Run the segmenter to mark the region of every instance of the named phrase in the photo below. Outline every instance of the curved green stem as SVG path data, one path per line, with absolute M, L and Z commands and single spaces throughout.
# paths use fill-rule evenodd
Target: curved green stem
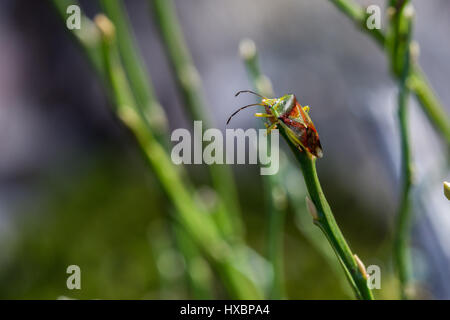
M 322 190 L 317 173 L 315 163 L 316 159 L 304 151 L 300 152 L 293 144 L 289 144 L 300 164 L 306 185 L 317 214 L 314 218 L 315 224 L 319 226 L 326 236 L 337 255 L 353 285 L 356 287 L 358 297 L 363 299 L 372 300 L 373 298 L 372 292 L 368 286 L 365 270 L 361 270 L 340 229 L 338 226 L 330 207 Z

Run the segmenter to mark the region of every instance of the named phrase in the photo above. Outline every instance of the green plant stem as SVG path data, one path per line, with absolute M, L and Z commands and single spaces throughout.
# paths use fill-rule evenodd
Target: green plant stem
M 334 216 L 322 190 L 316 170 L 315 163 L 316 159 L 307 154 L 305 151 L 301 152 L 291 143 L 289 143 L 300 165 L 308 191 L 317 211 L 317 217 L 314 218 L 314 223 L 323 231 L 338 257 L 344 268 L 351 284 L 356 287 L 357 297 L 363 299 L 372 300 L 373 296 L 371 291 L 368 286 L 366 277 L 358 266 L 357 262 L 335 220 Z
M 116 35 L 117 43 L 125 71 L 129 80 L 131 89 L 134 95 L 137 104 L 147 118 L 148 122 L 158 141 L 167 146 L 168 144 L 167 137 L 168 127 L 167 118 L 164 111 L 156 98 L 155 92 L 147 73 L 144 61 L 140 54 L 127 14 L 125 6 L 121 0 L 100 0 L 102 7 L 106 14 L 116 26 Z
M 268 259 L 272 266 L 273 276 L 271 286 L 269 290 L 268 297 L 270 299 L 282 299 L 286 297 L 285 279 L 284 270 L 284 228 L 286 212 L 286 194 L 284 190 L 279 187 L 275 188 L 276 179 L 271 176 L 264 179 L 265 198 L 267 202 L 268 212 L 268 235 L 267 239 Z M 273 199 L 277 197 L 280 199 Z
M 435 128 L 442 136 L 448 145 L 450 145 L 450 122 L 449 118 L 436 94 L 428 82 L 420 67 L 417 63 L 413 63 L 410 68 L 411 75 L 407 84 L 416 96 L 423 110 Z M 375 29 L 371 30 L 366 27 L 366 15 L 363 8 L 351 0 L 328 0 L 332 3 L 342 12 L 356 24 L 358 28 L 368 34 L 379 44 L 382 49 L 387 50 L 386 45 L 386 35 L 380 30 Z
M 210 216 L 196 205 L 191 189 L 181 178 L 167 153 L 151 132 L 149 126 L 135 102 L 124 71 L 121 65 L 118 52 L 115 46 L 113 37 L 106 32 L 102 32 L 102 45 L 103 59 L 107 76 L 113 95 L 119 118 L 124 122 L 134 135 L 168 197 L 175 206 L 178 220 L 194 239 L 216 268 L 231 296 L 240 299 L 260 298 L 259 291 L 250 280 L 237 270 L 233 265 L 232 251 L 226 242 L 222 240 L 215 224 L 210 218 Z
M 156 22 L 173 70 L 178 87 L 182 94 L 184 104 L 192 120 L 203 120 L 203 131 L 211 127 L 210 122 L 202 89 L 201 80 L 198 72 L 194 65 L 189 51 L 185 43 L 181 27 L 179 24 L 174 5 L 172 0 L 150 0 L 151 7 L 153 11 Z M 243 227 L 236 188 L 231 170 L 228 167 L 220 165 L 210 165 L 209 167 L 212 184 L 217 192 L 220 200 L 216 216 L 218 224 L 221 228 L 223 233 L 228 237 L 235 240 L 241 239 L 243 235 Z
M 448 145 L 450 145 L 450 129 L 449 116 L 446 112 L 440 101 L 426 79 L 426 77 L 417 63 L 413 63 L 411 67 L 410 75 L 407 82 L 407 85 L 411 91 L 413 91 L 415 95 L 430 121 L 441 131 L 441 133 L 446 140 Z
M 262 177 L 263 182 L 264 198 L 266 203 L 268 220 L 268 224 L 267 249 L 268 259 L 272 266 L 273 273 L 271 285 L 267 296 L 271 299 L 281 299 L 285 297 L 284 270 L 284 227 L 286 200 L 286 192 L 279 185 L 277 188 L 277 177 L 271 175 Z M 252 40 L 244 40 L 241 44 L 241 55 L 245 64 L 247 72 L 255 90 L 260 94 L 266 97 L 273 97 L 274 95 L 270 82 L 260 71 L 256 49 Z M 250 46 L 250 52 L 242 52 L 246 50 L 245 46 Z M 270 144 L 267 144 L 267 152 L 270 153 Z
M 400 131 L 402 150 L 402 163 L 401 165 L 403 178 L 401 199 L 399 209 L 397 215 L 397 221 L 395 229 L 394 251 L 395 263 L 400 283 L 401 298 L 405 299 L 409 297 L 407 290 L 411 275 L 410 265 L 411 259 L 409 249 L 409 244 L 411 236 L 412 218 L 410 193 L 412 184 L 412 171 L 411 154 L 408 133 L 407 89 L 404 87 L 400 89 L 399 98 L 399 109 L 398 113 L 400 125 Z
M 205 259 L 203 258 L 199 249 L 190 236 L 182 226 L 176 223 L 172 224 L 174 231 L 176 243 L 183 255 L 186 265 L 186 274 L 194 299 L 199 299 L 201 300 L 210 299 L 215 296 L 213 285 L 212 272 Z
M 383 46 L 385 38 L 381 30 L 377 29 L 368 29 L 366 25 L 367 14 L 362 7 L 355 3 L 351 0 L 328 0 L 331 2 L 342 12 L 347 16 L 354 22 L 357 27 L 365 31 L 370 34 L 379 45 Z
M 410 2 L 405 0 L 402 7 L 398 9 L 391 21 L 391 27 L 397 42 L 394 46 L 398 52 L 394 52 L 398 57 L 398 65 L 395 67 L 400 71 L 398 101 L 398 115 L 400 132 L 401 148 L 401 155 L 402 159 L 401 164 L 402 188 L 400 204 L 397 216 L 397 222 L 395 230 L 394 249 L 394 260 L 400 283 L 400 294 L 403 299 L 409 298 L 408 289 L 411 276 L 411 257 L 409 247 L 412 223 L 411 201 L 410 197 L 413 177 L 413 171 L 412 155 L 408 130 L 409 125 L 408 114 L 408 100 L 410 91 L 408 85 L 408 81 L 410 73 L 410 66 L 411 56 L 410 47 L 412 31 L 412 17 L 404 14 L 405 8 Z
M 70 34 L 75 39 L 93 67 L 98 74 L 104 77 L 104 72 L 102 69 L 102 64 L 100 50 L 100 34 L 92 21 L 82 13 L 81 15 L 81 24 L 82 28 L 71 30 Z M 80 6 L 77 0 L 51 0 L 51 4 L 54 8 L 64 23 L 68 17 L 67 8 L 72 5 Z

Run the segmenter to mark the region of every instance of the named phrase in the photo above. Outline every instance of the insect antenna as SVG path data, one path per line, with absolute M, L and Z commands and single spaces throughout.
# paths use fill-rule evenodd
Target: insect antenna
M 232 117 L 238 113 L 240 111 L 249 107 L 256 106 L 265 106 L 262 104 L 249 104 L 251 105 L 247 105 L 240 108 L 233 113 L 228 119 L 226 123 L 228 125 Z
M 236 97 L 242 93 L 250 93 L 260 97 L 264 99 L 264 98 L 266 98 L 261 95 L 257 93 L 250 90 L 240 90 L 242 91 L 238 91 L 235 95 L 235 97 Z

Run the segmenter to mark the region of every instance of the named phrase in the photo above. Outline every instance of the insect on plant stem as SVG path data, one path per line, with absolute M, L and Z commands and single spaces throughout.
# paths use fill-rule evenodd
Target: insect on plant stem
M 294 94 L 288 94 L 278 98 L 270 99 L 262 98 L 261 103 L 242 107 L 234 112 L 230 118 L 242 110 L 251 106 L 258 105 L 263 105 L 273 124 L 279 125 L 280 132 L 286 139 L 300 164 L 306 185 L 312 201 L 317 210 L 317 219 L 314 219 L 314 223 L 323 231 L 336 253 L 354 290 L 357 297 L 363 299 L 373 299 L 373 295 L 367 284 L 367 276 L 365 272 L 362 268 L 362 263 L 351 251 L 334 218 L 333 214 L 322 190 L 316 170 L 315 164 L 316 158 L 323 156 L 322 148 L 317 131 L 312 121 L 307 112 L 310 108 L 303 108 L 298 102 Z
M 287 185 L 285 180 L 279 175 L 265 177 L 269 179 L 263 179 L 266 194 L 265 198 L 269 209 L 269 230 L 268 234 L 269 254 L 269 258 L 274 267 L 275 274 L 273 283 L 272 296 L 277 297 L 277 291 L 281 288 L 280 283 L 282 280 L 282 239 L 283 231 L 284 211 L 279 209 L 279 206 L 275 205 L 276 201 L 272 195 L 276 193 L 285 192 L 288 201 L 293 201 L 292 206 L 298 206 L 299 199 L 291 189 L 292 185 Z M 270 79 L 262 73 L 257 57 L 257 51 L 256 46 L 252 40 L 248 39 L 243 39 L 240 44 L 239 50 L 247 71 L 250 80 L 257 91 L 264 96 L 273 97 L 273 91 Z M 310 225 L 307 217 L 303 217 L 303 210 L 298 209 L 298 214 L 305 223 L 302 227 L 301 231 L 311 244 L 323 257 L 330 265 L 331 269 L 339 276 L 342 271 L 336 263 L 335 257 L 332 251 L 334 249 L 329 250 L 329 242 L 328 237 L 322 238 L 320 234 L 317 234 L 312 224 Z M 358 298 L 361 298 L 359 291 L 346 268 L 344 266 L 345 282 L 341 276 L 339 279 L 344 290 L 348 290 L 348 282 Z M 296 170 L 295 166 L 286 160 L 285 168 L 288 172 L 292 170 Z M 316 208 L 312 201 L 307 197 L 309 203 L 314 210 L 314 217 L 318 217 Z M 298 181 L 294 181 L 296 188 L 302 189 L 304 184 Z M 288 138 L 283 128 L 280 128 L 280 132 L 289 144 Z M 291 144 L 289 145 L 296 156 L 300 154 L 296 148 Z M 282 149 L 279 154 L 282 155 Z

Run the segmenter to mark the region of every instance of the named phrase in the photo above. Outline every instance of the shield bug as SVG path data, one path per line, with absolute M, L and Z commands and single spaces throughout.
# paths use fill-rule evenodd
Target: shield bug
M 258 96 L 262 99 L 260 103 L 247 105 L 238 109 L 227 119 L 227 125 L 233 116 L 242 110 L 254 106 L 264 106 L 266 113 L 256 113 L 255 117 L 264 117 L 269 119 L 271 124 L 267 126 L 268 133 L 277 128 L 277 125 L 281 125 L 285 130 L 289 138 L 301 151 L 305 150 L 316 157 L 321 158 L 323 154 L 322 148 L 317 131 L 311 119 L 308 114 L 309 110 L 309 106 L 301 107 L 294 94 L 287 94 L 279 98 L 269 99 L 249 90 L 244 90 L 236 93 L 237 96 L 242 93 L 250 93 Z

